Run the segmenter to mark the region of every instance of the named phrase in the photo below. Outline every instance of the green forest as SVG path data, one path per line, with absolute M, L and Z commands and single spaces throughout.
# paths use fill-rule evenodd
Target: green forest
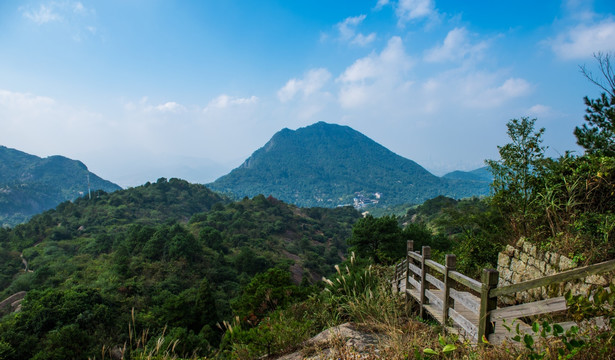
M 521 117 L 507 123 L 508 143 L 498 147 L 500 158 L 486 161 L 493 176 L 491 196 L 457 199 L 440 195 L 404 211 L 403 215 L 362 216 L 351 207 L 325 208 L 301 208 L 264 195 L 233 201 L 202 186 L 177 179 L 160 179 L 156 182 L 112 193 L 98 192 L 37 215 L 23 225 L 0 229 L 0 300 L 23 290 L 28 292 L 18 311 L 0 308 L 0 359 L 83 359 L 87 358 L 160 359 L 258 359 L 299 350 L 303 342 L 327 328 L 347 322 L 358 324 L 364 331 L 384 335 L 381 349 L 366 358 L 409 359 L 443 358 L 466 359 L 579 359 L 612 358 L 615 351 L 615 293 L 575 298 L 575 317 L 603 315 L 610 321 L 605 328 L 584 332 L 570 332 L 553 340 L 544 337 L 539 345 L 524 337 L 522 345 L 476 346 L 464 343 L 427 320 L 418 319 L 402 298 L 391 292 L 392 265 L 405 256 L 406 240 L 413 240 L 415 248 L 431 245 L 434 260 L 441 261 L 448 252 L 458 255 L 457 271 L 477 278 L 483 269 L 496 266 L 499 251 L 523 237 L 547 251 L 558 251 L 582 265 L 615 258 L 615 79 L 608 55 L 596 55 L 606 79 L 589 78 L 605 90 L 599 98 L 584 98 L 587 114 L 573 130 L 583 153 L 567 152 L 556 159 L 545 156 L 544 129 L 536 127 L 537 119 Z M 358 355 L 342 344 L 333 344 L 335 359 L 357 359 Z M 319 349 L 303 349 L 305 358 Z M 551 326 L 548 320 L 540 325 L 544 330 Z
M 102 347 L 112 348 L 129 340 L 128 324 L 134 311 L 134 327 L 156 334 L 168 333 L 169 340 L 181 340 L 177 353 L 190 354 L 196 351 L 204 355 L 219 346 L 223 331 L 216 325 L 236 314 L 259 316 L 269 309 L 260 303 L 266 296 L 272 307 L 303 298 L 312 291 L 316 280 L 330 273 L 346 253 L 345 240 L 359 215 L 353 208 L 323 209 L 302 209 L 263 196 L 231 202 L 202 186 L 175 179 L 160 179 L 155 183 L 112 193 L 96 192 L 91 200 L 84 198 L 62 204 L 12 229 L 0 229 L 0 255 L 2 262 L 0 285 L 2 299 L 20 291 L 29 291 L 20 313 L 5 316 L 0 323 L 0 359 L 48 359 L 87 358 L 99 354 Z M 277 294 L 262 294 L 262 286 L 271 283 L 284 288 Z M 25 273 L 21 253 L 29 265 Z

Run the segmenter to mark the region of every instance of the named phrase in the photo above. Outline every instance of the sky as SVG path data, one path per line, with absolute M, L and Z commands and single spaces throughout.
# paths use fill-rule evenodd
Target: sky
M 546 128 L 544 139 L 548 155 L 557 156 L 568 150 L 580 152 L 572 133 L 575 126 L 583 125 L 584 97 L 597 98 L 601 90 L 582 76 L 579 65 L 598 72 L 593 53 L 615 51 L 615 2 L 611 0 L 566 1 L 346 0 L 206 0 L 200 1 L 142 0 L 75 1 L 71 0 L 0 1 L 0 144 L 42 157 L 61 155 L 84 162 L 93 173 L 127 188 L 162 177 L 177 177 L 206 184 L 234 169 L 283 128 L 297 129 L 321 121 L 349 126 L 400 155 L 413 160 L 438 176 L 454 170 L 470 170 L 483 166 L 485 159 L 498 159 L 497 146 L 507 144 L 506 123 L 512 118 L 537 118 L 536 126 Z

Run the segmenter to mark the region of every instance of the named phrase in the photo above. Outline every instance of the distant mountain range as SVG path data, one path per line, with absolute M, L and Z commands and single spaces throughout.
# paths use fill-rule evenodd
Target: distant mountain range
M 491 183 L 493 180 L 493 176 L 488 167 L 486 166 L 468 172 L 462 171 L 454 171 L 446 174 L 442 177 L 444 178 L 458 180 L 462 180 L 479 181 Z
M 118 185 L 103 179 L 88 171 L 87 167 L 81 162 L 61 156 L 53 156 L 42 158 L 0 145 L 0 226 L 12 226 L 24 222 L 33 215 L 55 207 L 62 202 L 75 199 L 88 194 L 88 176 L 91 191 L 102 190 L 109 192 L 121 189 Z
M 277 133 L 261 148 L 256 151 L 239 167 L 208 185 L 212 189 L 239 198 L 246 196 L 251 197 L 261 194 L 306 207 L 316 206 L 329 207 L 344 205 L 353 205 L 358 208 L 369 206 L 385 206 L 403 204 L 417 204 L 439 195 L 459 198 L 489 194 L 490 175 L 484 168 L 469 172 L 454 172 L 441 177 L 435 176 L 413 161 L 400 156 L 349 127 L 321 122 L 295 130 L 283 129 Z

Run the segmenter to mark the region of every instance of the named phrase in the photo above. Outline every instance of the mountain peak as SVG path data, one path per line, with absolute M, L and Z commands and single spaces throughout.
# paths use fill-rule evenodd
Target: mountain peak
M 481 189 L 460 190 L 465 183 L 459 180 L 451 180 L 438 178 L 413 161 L 402 157 L 396 154 L 357 131 L 347 126 L 319 122 L 296 130 L 283 129 L 278 132 L 261 148 L 257 150 L 239 167 L 209 185 L 212 189 L 233 194 L 238 197 L 252 197 L 259 194 L 270 195 L 282 200 L 302 206 L 321 206 L 330 207 L 353 204 L 368 199 L 374 203 L 386 204 L 407 203 L 419 203 L 434 196 L 441 195 L 460 197 L 483 193 Z
M 69 200 L 73 200 L 88 193 L 88 187 L 92 190 L 103 190 L 109 192 L 121 189 L 119 186 L 101 178 L 95 174 L 88 171 L 87 167 L 83 162 L 58 155 L 41 158 L 18 150 L 0 146 L 0 189 L 4 190 L 0 194 L 0 225 L 15 225 L 24 221 L 35 214 L 54 207 L 60 203 Z

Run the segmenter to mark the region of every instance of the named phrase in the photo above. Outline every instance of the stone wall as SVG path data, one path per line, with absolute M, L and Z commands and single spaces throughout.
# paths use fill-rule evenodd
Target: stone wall
M 504 251 L 499 253 L 497 269 L 499 273 L 499 283 L 500 287 L 554 274 L 578 267 L 574 261 L 565 256 L 549 251 L 543 252 L 535 245 L 521 238 L 515 246 L 508 245 Z M 570 289 L 575 293 L 585 293 L 593 285 L 606 286 L 611 282 L 615 284 L 615 273 L 589 276 L 583 280 L 579 280 L 575 282 L 534 289 L 524 292 L 517 293 L 515 296 L 501 299 L 502 303 L 509 304 L 539 300 L 562 295 Z

